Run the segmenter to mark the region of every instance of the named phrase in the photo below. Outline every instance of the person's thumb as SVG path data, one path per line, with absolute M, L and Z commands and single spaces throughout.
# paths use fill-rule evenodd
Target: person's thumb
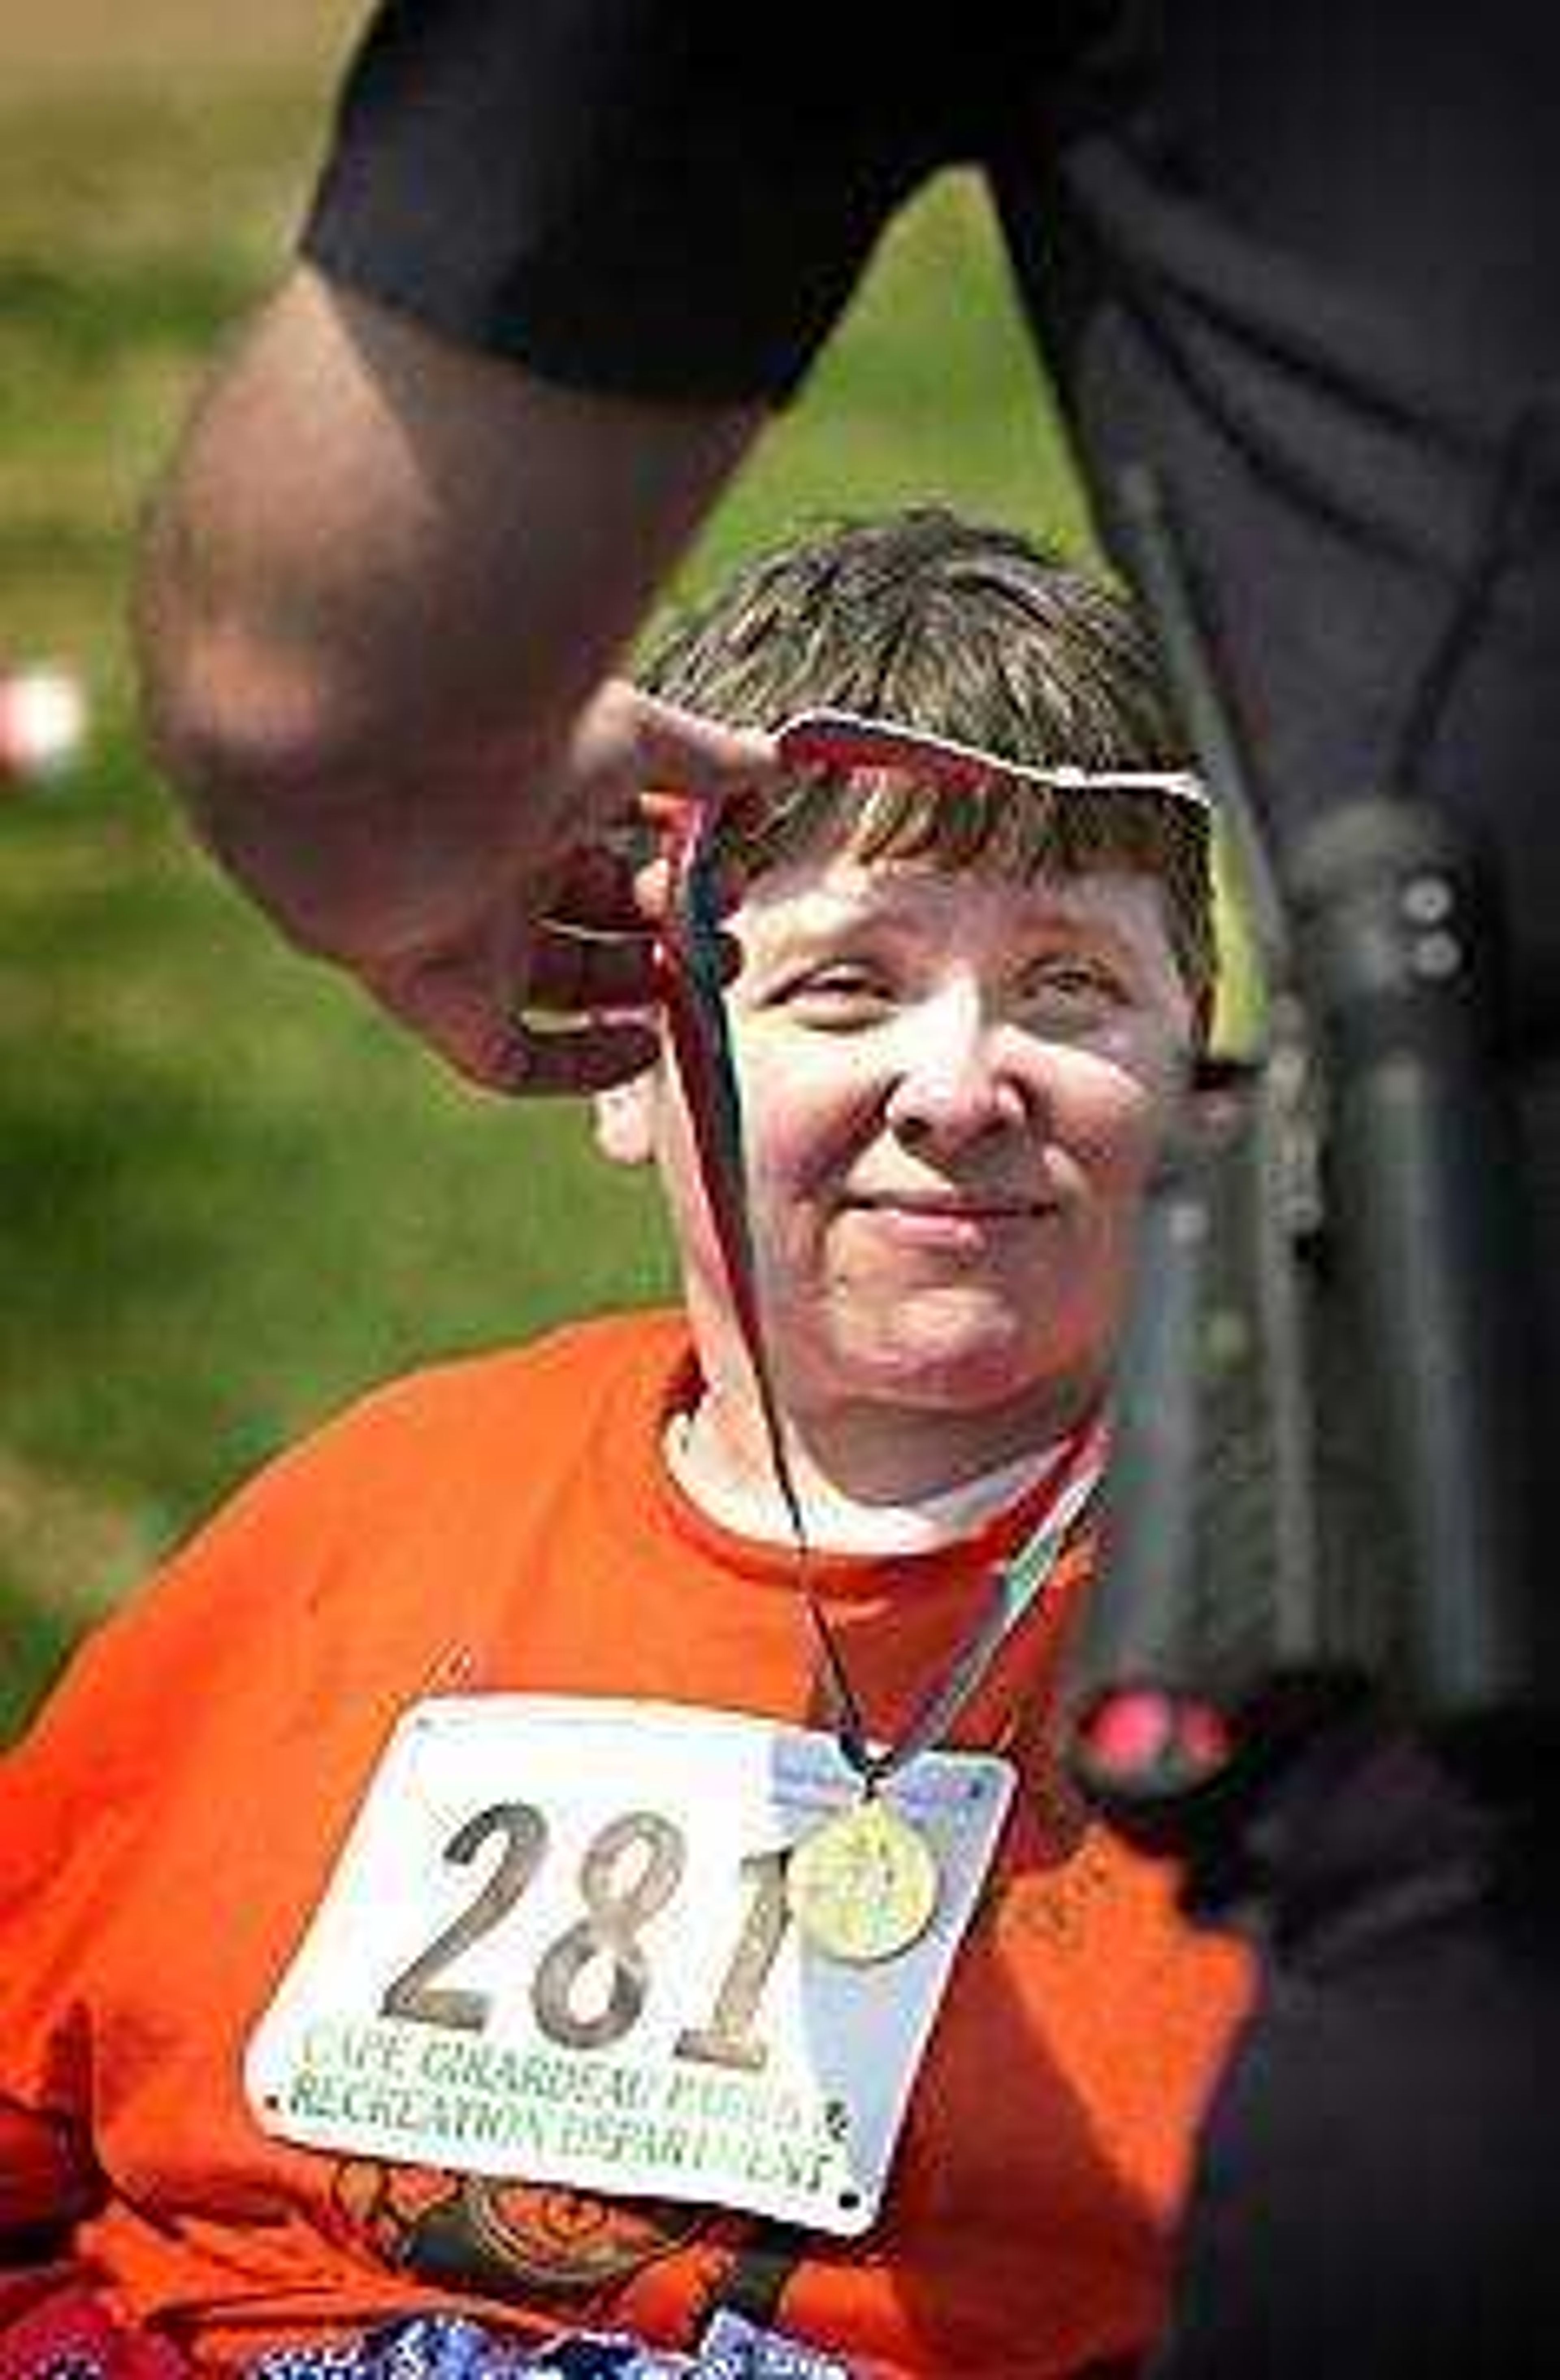
M 625 817 L 646 793 L 660 792 L 701 798 L 734 800 L 745 794 L 760 795 L 775 783 L 780 770 L 774 738 L 760 730 L 731 726 L 648 695 L 625 681 L 613 681 L 597 697 L 579 725 L 573 759 L 577 779 L 586 787 L 589 808 L 596 822 Z

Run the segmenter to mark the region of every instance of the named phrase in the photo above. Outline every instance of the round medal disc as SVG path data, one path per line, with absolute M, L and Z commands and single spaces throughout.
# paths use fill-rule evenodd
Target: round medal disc
M 920 1939 L 936 1912 L 941 1883 L 935 1854 L 921 1832 L 875 1793 L 849 1808 L 835 1813 L 792 1848 L 786 1869 L 787 1902 L 804 1938 L 821 1954 L 843 1963 L 870 1964 L 896 1958 Z

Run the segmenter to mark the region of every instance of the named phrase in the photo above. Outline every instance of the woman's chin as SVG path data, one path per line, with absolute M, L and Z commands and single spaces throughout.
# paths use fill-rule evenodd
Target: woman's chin
M 974 1414 L 992 1408 L 1008 1409 L 1033 1397 L 1037 1405 L 1046 1402 L 1058 1380 L 1057 1366 L 1049 1354 L 1043 1364 L 1034 1349 L 1010 1330 L 899 1332 L 889 1341 L 857 1351 L 839 1367 L 853 1378 L 864 1399 L 901 1404 L 908 1408 Z

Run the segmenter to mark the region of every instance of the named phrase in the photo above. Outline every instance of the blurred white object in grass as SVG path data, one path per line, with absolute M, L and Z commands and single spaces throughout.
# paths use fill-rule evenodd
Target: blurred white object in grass
M 54 663 L 41 663 L 0 671 L 0 788 L 17 788 L 62 776 L 79 756 L 86 737 L 90 711 L 85 691 L 78 676 L 67 667 Z

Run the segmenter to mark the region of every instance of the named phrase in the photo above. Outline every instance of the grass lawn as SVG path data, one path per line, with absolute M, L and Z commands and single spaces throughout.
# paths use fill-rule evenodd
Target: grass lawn
M 320 74 L 262 61 L 239 79 L 192 60 L 164 83 L 8 85 L 0 103 L 0 650 L 68 656 L 88 677 L 99 721 L 87 766 L 54 790 L 0 797 L 0 1200 L 5 1220 L 0 1423 L 0 1734 L 22 1717 L 67 1644 L 267 1452 L 385 1373 L 665 1286 L 665 1251 L 645 1196 L 591 1163 L 576 1114 L 500 1105 L 449 1082 L 342 986 L 286 951 L 190 848 L 151 776 L 135 737 L 120 623 L 134 514 L 206 356 L 278 265 L 320 132 Z M 814 516 L 936 495 L 1084 546 L 1084 517 L 1018 322 L 984 204 L 970 185 L 942 183 L 888 241 L 826 366 L 714 524 L 687 572 L 689 592 L 738 554 Z

